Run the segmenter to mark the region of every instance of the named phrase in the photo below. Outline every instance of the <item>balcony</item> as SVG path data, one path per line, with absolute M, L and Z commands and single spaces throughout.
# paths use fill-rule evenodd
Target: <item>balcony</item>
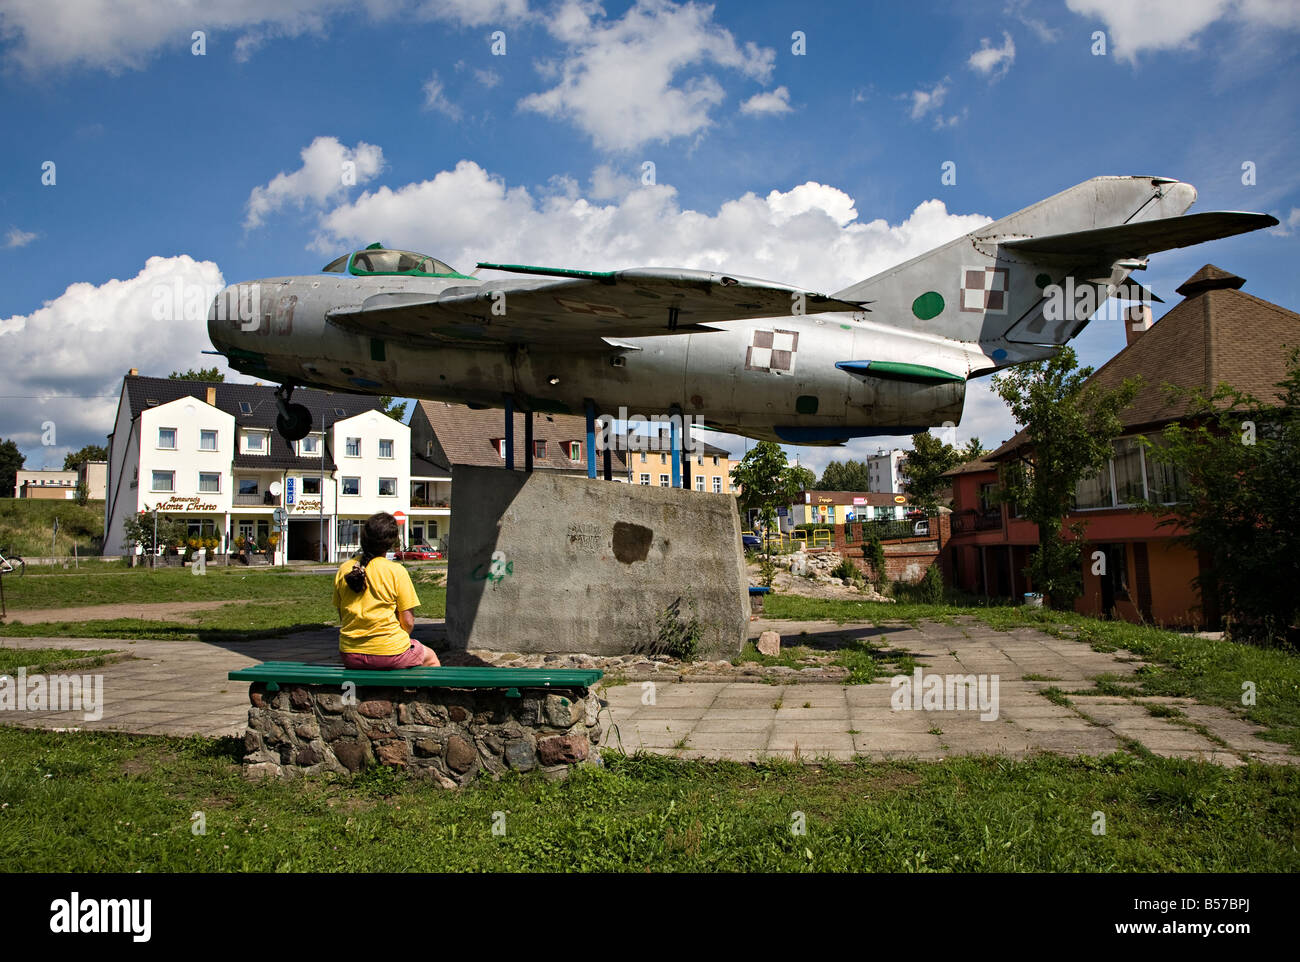
M 282 498 L 266 492 L 256 494 L 234 494 L 233 499 L 234 506 L 254 506 L 277 507 L 281 506 Z
M 986 531 L 1001 530 L 1003 526 L 1003 519 L 1001 506 L 982 509 L 969 509 L 952 513 L 952 531 L 954 535 Z

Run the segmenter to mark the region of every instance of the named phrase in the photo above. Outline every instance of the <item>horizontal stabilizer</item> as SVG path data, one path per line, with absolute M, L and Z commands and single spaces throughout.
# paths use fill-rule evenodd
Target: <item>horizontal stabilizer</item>
M 1153 253 L 1192 245 L 1278 225 L 1278 220 L 1270 215 L 1254 213 L 1217 211 L 1142 221 L 1076 232 L 1049 235 L 999 242 L 1002 248 L 1023 253 L 1086 257 L 1112 260 L 1124 257 L 1140 257 Z

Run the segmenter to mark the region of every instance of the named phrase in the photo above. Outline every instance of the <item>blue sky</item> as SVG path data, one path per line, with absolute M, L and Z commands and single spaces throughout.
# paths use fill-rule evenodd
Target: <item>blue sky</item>
M 151 375 L 211 362 L 201 321 L 154 321 L 149 292 L 178 278 L 194 286 L 315 270 L 349 246 L 376 240 L 437 255 L 461 269 L 492 259 L 602 268 L 658 264 L 727 269 L 830 291 L 1098 174 L 1158 174 L 1192 182 L 1201 194 L 1195 210 L 1236 209 L 1273 212 L 1282 228 L 1156 256 L 1141 280 L 1174 304 L 1173 288 L 1207 261 L 1247 277 L 1247 291 L 1295 309 L 1300 306 L 1299 5 L 1268 0 L 1067 0 L 954 4 L 816 4 L 541 3 L 525 0 L 386 3 L 384 20 L 340 0 L 228 1 L 166 4 L 121 0 L 111 17 L 98 2 L 13 0 L 0 13 L 0 119 L 9 137 L 0 158 L 0 373 L 0 438 L 15 438 L 32 467 L 60 467 L 65 451 L 104 441 L 120 376 L 132 365 Z M 981 382 L 973 382 L 958 440 L 977 434 L 989 445 L 1010 436 L 1012 424 Z M 1119 322 L 1096 322 L 1075 342 L 1085 363 L 1101 364 L 1123 345 Z M 810 467 L 876 449 L 868 439 L 844 449 L 800 449 Z M 356 164 L 356 185 L 342 186 L 337 172 L 344 161 Z M 940 183 L 944 161 L 956 164 L 956 185 Z M 55 162 L 55 184 L 41 184 L 46 161 Z M 193 31 L 204 31 L 204 55 L 193 54 Z

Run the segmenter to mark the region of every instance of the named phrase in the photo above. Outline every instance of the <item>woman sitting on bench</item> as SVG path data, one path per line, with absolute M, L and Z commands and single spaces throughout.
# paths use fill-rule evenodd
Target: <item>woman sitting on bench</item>
M 334 580 L 333 603 L 339 612 L 341 624 L 339 645 L 344 666 L 350 669 L 369 669 L 382 670 L 441 665 L 435 653 L 409 636 L 415 624 L 413 610 L 420 604 L 407 569 L 386 559 L 385 555 L 398 540 L 398 525 L 391 514 L 380 512 L 367 519 L 361 533 L 362 554 L 343 562 Z

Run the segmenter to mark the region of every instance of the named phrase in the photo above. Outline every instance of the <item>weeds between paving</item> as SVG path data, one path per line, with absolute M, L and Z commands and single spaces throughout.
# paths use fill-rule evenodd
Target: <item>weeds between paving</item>
M 178 739 L 98 733 L 57 733 L 0 727 L 0 864 L 10 871 L 368 871 L 1075 871 L 1214 872 L 1300 870 L 1300 770 L 1253 765 L 1231 770 L 1210 764 L 1117 754 L 1099 760 L 954 758 L 942 763 L 762 764 L 688 762 L 660 757 L 608 755 L 604 770 L 584 770 L 557 784 L 529 775 L 480 782 L 456 793 L 409 782 L 385 768 L 360 775 L 250 784 L 240 773 L 237 739 Z M 1105 834 L 1093 834 L 1097 811 L 1105 815 Z M 207 834 L 195 835 L 200 813 Z
M 772 596 L 765 604 L 765 616 L 776 619 L 848 621 L 881 626 L 903 622 L 918 626 L 922 620 L 954 625 L 964 618 L 974 618 L 997 630 L 1037 629 L 1055 637 L 1073 640 L 1104 652 L 1125 651 L 1150 663 L 1131 678 L 1100 678 L 1091 694 L 1191 697 L 1205 704 L 1227 708 L 1268 730 L 1260 736 L 1300 750 L 1300 653 L 1208 638 L 1122 621 L 1105 621 L 1078 614 L 1029 607 L 898 604 L 813 599 L 796 596 Z

